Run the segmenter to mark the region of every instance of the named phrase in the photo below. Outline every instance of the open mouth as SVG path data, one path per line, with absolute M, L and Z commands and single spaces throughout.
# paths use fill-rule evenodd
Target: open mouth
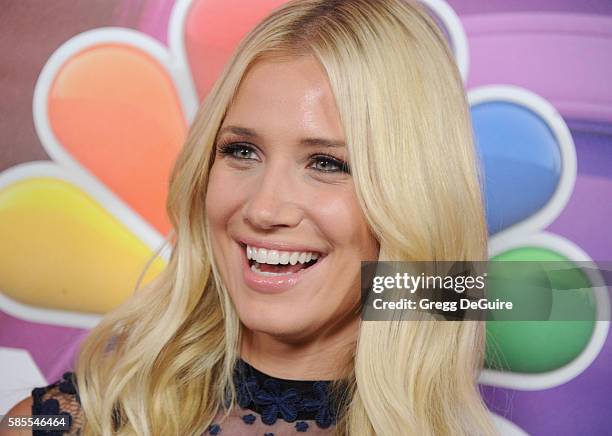
M 244 253 L 247 259 L 250 270 L 262 276 L 277 276 L 293 274 L 306 270 L 314 265 L 324 257 L 321 253 L 313 252 L 293 252 L 273 250 L 268 250 L 249 246 L 241 243 Z

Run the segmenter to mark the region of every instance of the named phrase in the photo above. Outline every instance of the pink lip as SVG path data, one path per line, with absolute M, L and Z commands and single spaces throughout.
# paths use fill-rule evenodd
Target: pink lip
M 243 278 L 248 287 L 261 293 L 272 294 L 280 293 L 288 290 L 295 286 L 311 273 L 312 271 L 317 269 L 322 262 L 324 262 L 324 258 L 321 258 L 312 266 L 294 273 L 278 276 L 263 276 L 251 271 L 248 260 L 245 253 L 244 248 L 240 245 L 242 261 Z

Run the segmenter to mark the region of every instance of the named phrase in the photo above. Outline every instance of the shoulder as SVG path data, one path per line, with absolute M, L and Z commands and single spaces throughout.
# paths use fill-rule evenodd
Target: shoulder
M 33 400 L 31 396 L 24 399 L 12 407 L 3 418 L 3 421 L 6 421 L 8 417 L 25 416 L 31 416 Z M 26 435 L 31 436 L 32 434 L 30 430 L 10 430 L 0 425 L 0 436 L 24 436 Z
M 13 416 L 62 415 L 67 417 L 71 429 L 70 434 L 81 427 L 83 419 L 79 396 L 77 389 L 76 379 L 73 372 L 67 372 L 63 374 L 62 378 L 46 386 L 34 388 L 31 392 L 31 396 L 16 404 L 9 412 L 7 416 Z M 34 435 L 41 434 L 48 434 L 29 430 L 31 431 L 22 434 Z M 20 434 L 11 431 L 10 435 Z M 4 436 L 5 433 L 0 432 L 0 436 Z

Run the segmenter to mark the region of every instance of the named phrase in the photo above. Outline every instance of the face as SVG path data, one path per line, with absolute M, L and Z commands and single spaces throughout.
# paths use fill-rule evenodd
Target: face
M 357 200 L 353 180 L 347 167 L 347 151 L 340 119 L 326 75 L 321 65 L 311 55 L 288 61 L 260 61 L 253 66 L 244 79 L 218 133 L 215 154 L 206 196 L 206 212 L 211 231 L 214 256 L 242 323 L 251 331 L 285 338 L 300 339 L 319 334 L 356 315 L 350 312 L 358 304 L 360 296 L 359 281 L 361 260 L 377 260 L 379 246 L 370 231 Z

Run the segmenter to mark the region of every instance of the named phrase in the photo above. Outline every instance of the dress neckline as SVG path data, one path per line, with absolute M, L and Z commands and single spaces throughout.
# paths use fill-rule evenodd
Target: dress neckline
M 257 369 L 241 358 L 239 358 L 236 364 L 234 372 L 234 381 L 236 388 L 238 405 L 243 408 L 249 409 L 261 415 L 261 419 L 265 424 L 273 425 L 279 418 L 289 423 L 299 420 L 314 420 L 318 427 L 325 428 L 336 424 L 338 403 L 330 390 L 332 380 L 297 380 L 285 379 L 269 375 Z

